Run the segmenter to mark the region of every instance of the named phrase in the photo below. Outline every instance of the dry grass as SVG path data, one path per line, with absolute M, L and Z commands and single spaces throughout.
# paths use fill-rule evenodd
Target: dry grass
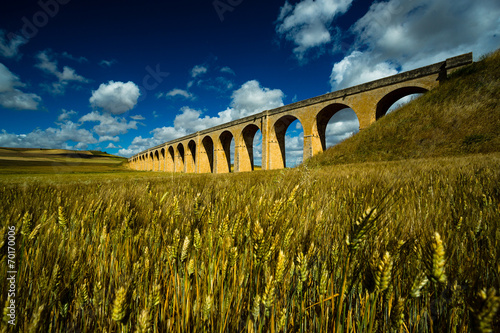
M 71 331 L 128 332 L 242 332 L 448 332 L 487 331 L 499 325 L 498 311 L 500 280 L 499 252 L 500 246 L 500 154 L 336 166 L 311 170 L 307 166 L 273 172 L 221 175 L 176 175 L 157 173 L 124 173 L 117 175 L 17 176 L 0 180 L 0 219 L 5 222 L 0 232 L 5 235 L 7 226 L 15 225 L 17 232 L 17 325 L 13 328 L 2 322 L 2 331 L 65 332 Z M 3 263 L 5 259 L 5 244 L 0 244 Z M 0 271 L 0 280 L 6 281 L 5 269 Z M 1 304 L 5 304 L 6 292 L 2 289 Z
M 447 82 L 401 108 L 385 116 L 363 131 L 307 161 L 310 167 L 338 164 L 372 161 L 384 161 L 447 156 L 461 156 L 473 153 L 487 153 L 500 151 L 500 106 L 498 96 L 500 96 L 500 50 L 482 60 L 456 71 Z

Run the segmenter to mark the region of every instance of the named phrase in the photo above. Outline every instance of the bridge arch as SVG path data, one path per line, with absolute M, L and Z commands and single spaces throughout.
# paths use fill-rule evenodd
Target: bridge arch
M 174 165 L 175 157 L 174 146 L 169 146 L 167 150 L 166 163 L 166 171 L 169 172 L 174 172 L 175 170 L 175 163 Z
M 299 117 L 289 114 L 281 117 L 275 121 L 271 128 L 272 128 L 270 139 L 269 152 L 270 150 L 269 159 L 269 169 L 281 169 L 286 167 L 286 138 L 285 140 L 287 129 L 289 128 L 290 124 L 297 120 L 299 121 L 303 129 L 304 123 Z M 302 147 L 302 152 L 304 157 L 304 147 Z
M 160 156 L 159 171 L 165 172 L 165 164 L 166 160 L 165 147 L 162 147 L 160 151 Z
M 418 86 L 409 86 L 405 87 L 401 87 L 390 92 L 380 99 L 376 107 L 376 120 L 377 120 L 384 116 L 392 105 L 399 100 L 404 97 L 414 94 L 421 94 L 426 92 L 430 89 L 424 87 Z
M 150 152 L 146 153 L 146 169 L 147 171 L 151 171 L 153 169 L 151 169 L 153 162 L 153 153 L 152 151 L 148 151 Z
M 352 110 L 351 112 L 355 114 L 357 120 L 357 114 L 349 105 L 341 103 L 334 103 L 327 106 L 320 110 L 316 116 L 316 120 L 315 125 L 317 133 L 320 139 L 322 151 L 325 151 L 327 148 L 327 128 L 330 122 L 334 116 L 339 114 L 339 112 L 346 110 Z M 359 120 L 358 122 L 358 131 L 359 129 Z
M 234 139 L 233 133 L 229 130 L 224 130 L 219 136 L 219 148 L 217 156 L 217 173 L 227 173 L 231 172 L 231 144 Z M 236 158 L 234 160 L 236 163 Z
M 160 157 L 159 151 L 158 149 L 154 151 L 153 170 L 154 171 L 159 171 Z
M 207 135 L 202 139 L 200 149 L 199 147 L 198 173 L 214 173 L 214 144 L 213 140 L 211 136 Z
M 185 158 L 185 152 L 184 145 L 181 143 L 179 143 L 176 147 L 176 154 L 174 162 L 175 164 L 175 172 L 184 172 Z
M 255 167 L 255 162 L 254 158 L 255 152 L 255 147 L 254 140 L 256 136 L 257 132 L 261 131 L 260 127 L 255 124 L 250 124 L 244 127 L 239 137 L 239 142 L 235 144 L 239 147 L 239 166 L 238 171 L 242 172 L 247 171 L 253 171 Z
M 192 173 L 196 171 L 196 165 L 197 161 L 196 160 L 196 144 L 194 140 L 190 140 L 187 145 L 187 150 L 185 156 L 185 164 L 186 164 L 185 168 L 185 172 L 188 173 Z

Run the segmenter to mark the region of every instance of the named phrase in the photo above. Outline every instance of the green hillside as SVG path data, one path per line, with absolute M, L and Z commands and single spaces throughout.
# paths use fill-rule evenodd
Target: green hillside
M 448 81 L 417 99 L 397 110 L 385 116 L 365 130 L 318 155 L 306 162 L 308 166 L 315 166 L 373 161 L 386 161 L 416 158 L 463 155 L 473 153 L 486 153 L 500 151 L 500 108 L 498 98 L 500 94 L 500 50 L 480 61 L 460 69 L 451 75 Z

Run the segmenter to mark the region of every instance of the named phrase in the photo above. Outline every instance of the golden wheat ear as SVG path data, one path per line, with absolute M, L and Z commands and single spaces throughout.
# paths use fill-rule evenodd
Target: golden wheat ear
M 385 252 L 385 253 L 379 262 L 376 270 L 374 278 L 375 282 L 375 288 L 381 292 L 388 288 L 391 277 L 392 272 L 393 260 L 389 253 L 390 252 Z
M 446 264 L 444 244 L 439 233 L 435 232 L 430 241 L 427 248 L 424 252 L 424 263 L 427 269 L 427 273 L 428 277 L 432 282 L 437 283 L 446 283 L 447 279 L 445 272 L 445 262 Z
M 113 303 L 112 314 L 112 319 L 117 322 L 122 323 L 123 323 L 127 316 L 128 312 L 128 302 L 127 298 L 128 294 L 128 288 L 124 287 L 120 287 L 116 293 L 115 298 Z
M 141 333 L 146 333 L 150 331 L 151 321 L 150 322 L 150 317 L 148 309 L 143 309 L 137 319 L 137 327 L 136 332 Z
M 493 329 L 499 329 L 493 325 L 495 325 L 494 321 L 499 309 L 500 305 L 500 297 L 496 295 L 496 291 L 494 288 L 490 288 L 487 292 L 485 290 L 481 290 L 478 294 L 478 299 L 477 304 L 473 310 L 472 308 L 473 318 L 473 331 L 481 333 L 490 333 L 497 331 Z
M 380 215 L 376 213 L 377 211 L 376 207 L 372 207 L 367 209 L 356 221 L 351 228 L 350 236 L 349 234 L 347 241 L 349 248 L 349 252 L 353 254 L 358 250 L 363 241 L 367 238 L 370 233 L 376 226 L 376 222 Z
M 398 298 L 397 301 L 395 299 L 395 304 L 390 316 L 391 323 L 392 329 L 396 331 L 397 332 L 401 332 L 401 326 L 403 325 L 405 316 L 404 313 L 404 309 L 405 301 L 407 301 L 403 298 Z

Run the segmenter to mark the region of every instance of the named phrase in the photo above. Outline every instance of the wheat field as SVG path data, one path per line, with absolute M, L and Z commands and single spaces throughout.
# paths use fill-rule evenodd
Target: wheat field
M 3 309 L 2 332 L 494 332 L 500 323 L 498 315 L 500 282 L 500 154 L 348 165 L 309 170 L 306 166 L 273 172 L 220 175 L 180 175 L 140 172 L 101 176 L 83 175 L 0 178 L 1 261 L 4 268 L 7 258 L 7 234 L 13 225 L 16 231 L 16 323 L 9 325 L 7 283 L 2 282 L 1 300 Z M 1 269 L 0 280 L 7 281 L 7 269 Z

